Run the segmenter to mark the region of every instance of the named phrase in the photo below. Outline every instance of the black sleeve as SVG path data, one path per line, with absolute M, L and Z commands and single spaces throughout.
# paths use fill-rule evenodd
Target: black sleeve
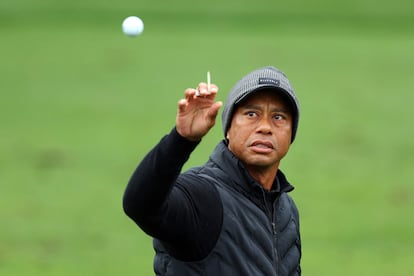
M 155 214 L 165 200 L 170 190 L 178 176 L 183 166 L 198 143 L 191 142 L 180 136 L 174 128 L 168 135 L 164 136 L 158 144 L 145 156 L 136 169 L 130 179 L 125 191 L 123 201 L 123 206 L 126 214 L 138 223 L 142 217 L 150 216 Z
M 148 153 L 138 166 L 131 177 L 124 194 L 123 205 L 125 213 L 144 231 L 148 234 L 163 241 L 166 247 L 174 257 L 187 261 L 204 258 L 214 245 L 220 231 L 222 220 L 222 205 L 216 189 L 212 183 L 194 173 L 180 174 L 182 167 L 198 144 L 181 137 L 174 128 L 167 136 L 163 137 L 159 143 Z

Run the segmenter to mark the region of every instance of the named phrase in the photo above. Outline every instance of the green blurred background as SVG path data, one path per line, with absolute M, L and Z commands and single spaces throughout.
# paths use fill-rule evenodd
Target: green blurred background
M 300 99 L 302 111 L 298 137 L 281 166 L 297 189 L 292 194 L 300 210 L 303 245 L 302 275 L 414 275 L 413 258 L 414 237 L 412 167 L 414 163 L 413 119 L 414 27 L 414 2 L 406 0 L 292 1 L 193 1 L 187 0 L 169 1 L 141 0 L 97 1 L 7 0 L 0 2 L 0 219 L 0 275 L 152 275 L 152 240 L 144 234 L 124 215 L 121 204 L 123 191 L 134 168 L 150 148 L 174 126 L 177 103 L 185 89 L 205 80 L 207 70 L 211 71 L 212 81 L 220 86 L 219 99 L 224 100 L 227 92 L 239 78 L 251 70 L 270 64 L 282 69 L 289 77 Z M 186 167 L 202 164 L 221 137 L 221 120 L 195 151 Z M 130 15 L 140 16 L 145 22 L 144 34 L 135 38 L 126 37 L 121 30 L 122 19 Z

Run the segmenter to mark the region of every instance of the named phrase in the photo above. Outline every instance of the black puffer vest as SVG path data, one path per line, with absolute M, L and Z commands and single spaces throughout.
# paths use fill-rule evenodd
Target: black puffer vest
M 287 193 L 293 189 L 279 170 L 277 177 L 279 182 L 280 191 L 267 192 L 247 174 L 238 160 L 233 156 L 224 143 L 220 143 L 210 158 L 209 162 L 204 167 L 190 170 L 186 173 L 196 173 L 200 177 L 207 178 L 214 183 L 223 203 L 223 220 L 221 232 L 215 246 L 207 257 L 197 262 L 183 262 L 172 257 L 167 253 L 160 241 L 154 239 L 154 247 L 156 251 L 155 264 L 155 271 L 161 275 L 211 275 L 215 276 L 240 275 L 276 275 L 281 276 L 300 275 L 301 244 L 299 230 L 299 217 L 295 204 Z

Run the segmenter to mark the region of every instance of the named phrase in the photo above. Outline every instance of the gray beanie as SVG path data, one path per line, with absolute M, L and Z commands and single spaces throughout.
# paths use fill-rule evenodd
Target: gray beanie
M 295 138 L 298 126 L 300 111 L 299 103 L 295 93 L 289 81 L 283 72 L 272 66 L 261 68 L 251 72 L 238 81 L 229 93 L 222 113 L 222 125 L 225 137 L 230 126 L 235 106 L 248 96 L 259 90 L 266 88 L 274 89 L 275 93 L 284 93 L 291 100 L 293 111 L 293 116 L 292 135 L 291 142 L 293 142 Z

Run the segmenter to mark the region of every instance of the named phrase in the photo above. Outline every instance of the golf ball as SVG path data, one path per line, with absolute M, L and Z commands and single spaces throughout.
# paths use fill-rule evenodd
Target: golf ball
M 135 16 L 130 16 L 125 19 L 124 20 L 122 24 L 122 29 L 125 34 L 132 37 L 140 35 L 143 32 L 144 28 L 144 24 L 142 20 L 139 17 Z

